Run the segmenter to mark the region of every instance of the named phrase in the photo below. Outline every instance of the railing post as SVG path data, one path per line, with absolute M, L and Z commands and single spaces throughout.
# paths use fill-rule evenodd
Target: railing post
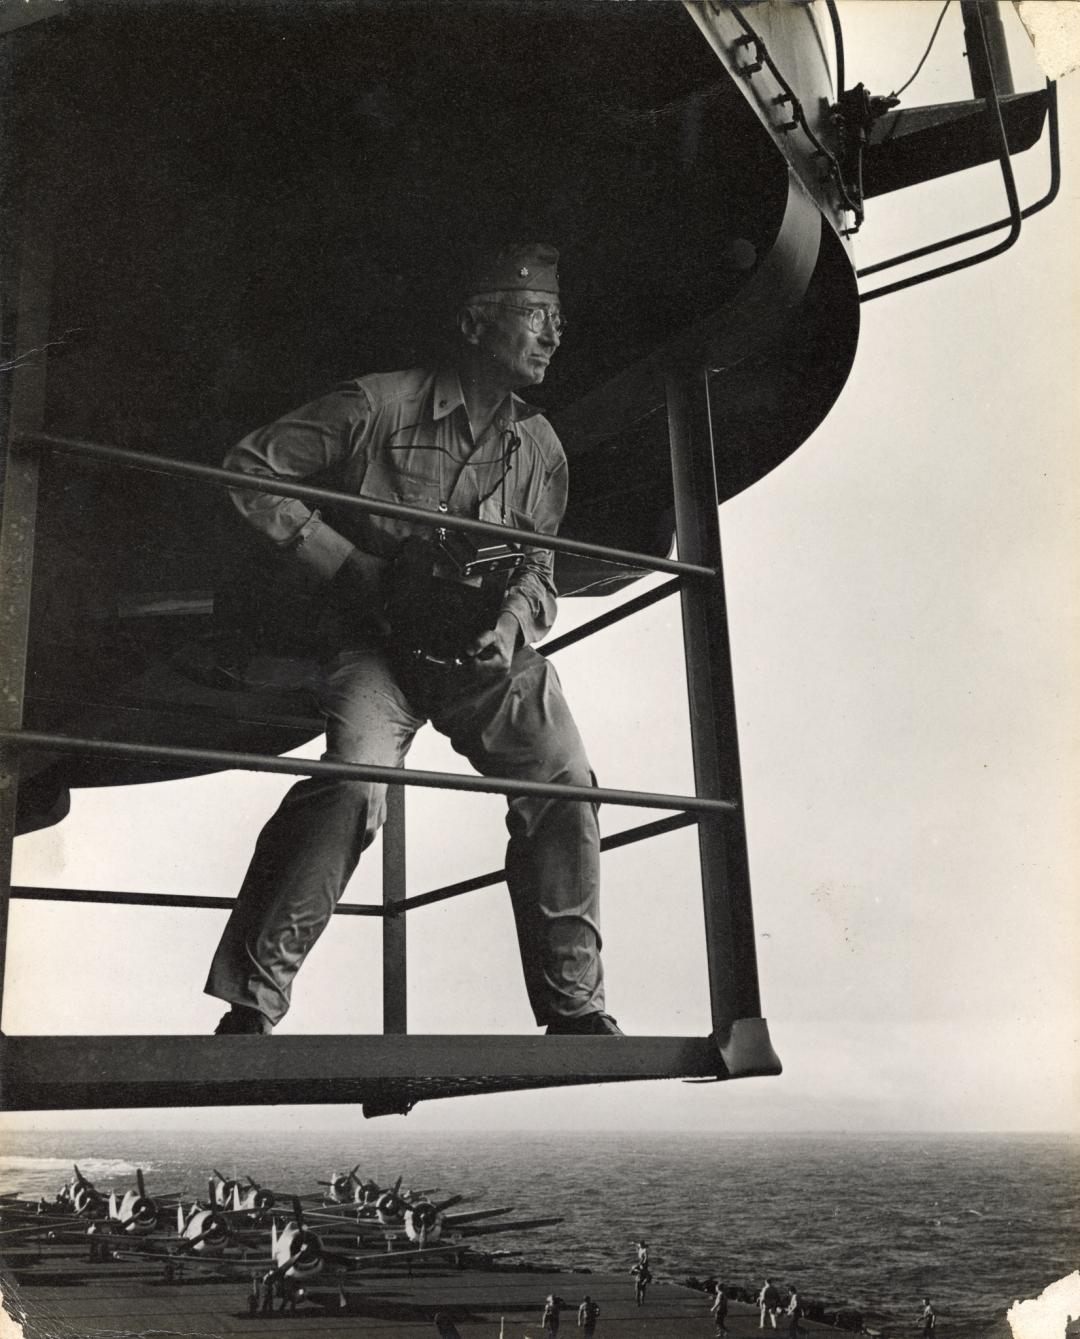
M 39 463 L 35 453 L 16 453 L 10 445 L 16 433 L 40 430 L 44 414 L 46 348 L 49 334 L 52 243 L 46 213 L 48 196 L 42 181 L 27 183 L 18 239 L 12 249 L 10 236 L 5 251 L 17 253 L 18 276 L 5 275 L 4 294 L 14 292 L 15 302 L 3 301 L 0 348 L 6 371 L 11 373 L 9 409 L 0 450 L 0 709 L 0 728 L 19 730 L 23 722 L 36 521 Z M 2 1010 L 8 919 L 20 765 L 18 753 L 0 743 L 0 1006 Z M 9 160 L 4 187 L 12 188 Z
M 715 566 L 716 578 L 684 582 L 681 592 L 690 725 L 697 795 L 738 802 L 730 813 L 701 815 L 698 826 L 713 1031 L 728 1070 L 734 1074 L 779 1072 L 779 1062 L 771 1048 L 760 1005 L 728 622 L 721 551 L 715 466 L 706 369 L 670 371 L 667 381 L 668 417 L 679 559 Z
M 383 924 L 382 946 L 383 958 L 383 1034 L 405 1034 L 407 1030 L 407 987 L 406 914 L 395 909 L 406 897 L 405 787 L 391 784 L 387 789 L 387 816 L 382 831 L 383 852 L 382 856 Z

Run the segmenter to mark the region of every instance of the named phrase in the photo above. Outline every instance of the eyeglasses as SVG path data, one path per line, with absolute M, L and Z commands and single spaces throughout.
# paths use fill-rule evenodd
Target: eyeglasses
M 522 306 L 500 302 L 491 302 L 489 305 L 525 313 L 527 327 L 532 334 L 540 334 L 548 323 L 556 335 L 560 335 L 566 328 L 567 322 L 559 309 L 543 306 Z

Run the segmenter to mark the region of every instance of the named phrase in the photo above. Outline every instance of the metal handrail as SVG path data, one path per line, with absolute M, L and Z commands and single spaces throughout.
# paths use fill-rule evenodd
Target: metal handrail
M 37 447 L 70 452 L 89 459 L 108 462 L 124 467 L 197 479 L 233 488 L 332 504 L 359 511 L 453 529 L 572 554 L 599 558 L 625 566 L 691 577 L 715 578 L 716 569 L 477 520 L 472 518 L 368 498 L 274 478 L 265 478 L 136 450 L 45 433 L 29 433 L 15 438 L 15 447 Z
M 1050 180 L 1046 193 L 1039 199 L 1020 211 L 1021 219 L 1026 220 L 1053 203 L 1059 193 L 1061 177 L 1058 109 L 1056 81 L 1047 80 L 1048 141 L 1050 158 Z M 1011 225 L 1011 218 L 1005 218 L 997 221 L 912 250 L 857 270 L 856 277 L 862 278 L 950 247 L 974 240 Z
M 987 114 L 996 128 L 999 145 L 999 163 L 1010 208 L 1008 236 L 1000 242 L 973 256 L 964 257 L 913 276 L 883 285 L 859 296 L 861 303 L 940 277 L 974 266 L 999 255 L 1012 247 L 1020 235 L 1023 217 L 1011 163 L 1011 157 L 990 57 L 987 38 L 981 10 L 976 10 L 980 37 L 986 55 L 988 81 Z
M 714 814 L 737 811 L 736 801 L 512 779 L 492 778 L 324 760 L 294 759 L 269 755 L 83 738 L 48 732 L 0 729 L 0 743 L 18 750 L 32 750 L 132 760 L 154 764 L 177 763 L 218 768 L 364 781 L 507 795 L 521 795 L 648 808 Z
M 547 656 L 557 653 L 595 633 L 615 624 L 679 591 L 682 584 L 677 580 L 673 580 L 626 601 L 613 610 L 609 611 L 550 641 L 540 644 L 535 649 L 542 655 Z
M 428 892 L 410 897 L 388 909 L 387 915 L 397 915 L 412 909 L 442 901 L 462 894 L 498 884 L 505 881 L 506 869 L 500 869 Z M 692 825 L 698 821 L 693 815 L 685 813 L 641 825 L 601 838 L 600 847 L 602 852 L 612 850 Z
M 11 897 L 25 900 L 222 910 L 233 910 L 236 898 L 198 895 L 144 893 L 135 891 L 92 890 L 14 884 L 10 890 Z M 339 902 L 334 908 L 333 915 L 379 917 L 394 917 L 413 909 L 443 901 L 470 892 L 497 885 L 505 881 L 506 871 L 502 868 L 423 893 L 388 906 L 383 904 Z M 635 826 L 601 839 L 600 851 L 609 851 L 692 825 L 698 821 L 692 814 L 677 814 L 667 818 Z
M 24 900 L 127 905 L 154 907 L 194 908 L 231 911 L 236 903 L 236 898 L 201 895 L 155 894 L 134 891 L 92 890 L 24 885 L 11 885 L 10 897 Z M 382 917 L 385 913 L 382 904 L 338 903 L 333 914 Z

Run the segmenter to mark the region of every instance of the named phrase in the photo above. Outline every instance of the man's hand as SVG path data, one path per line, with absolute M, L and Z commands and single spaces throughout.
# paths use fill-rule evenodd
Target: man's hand
M 385 636 L 391 632 L 384 610 L 386 596 L 385 579 L 388 563 L 383 559 L 354 548 L 331 582 L 333 602 L 344 620 L 354 626 L 367 625 Z
M 478 672 L 494 676 L 508 673 L 513 656 L 517 648 L 521 632 L 517 619 L 512 614 L 502 613 L 493 629 L 486 629 L 473 639 L 466 652 Z

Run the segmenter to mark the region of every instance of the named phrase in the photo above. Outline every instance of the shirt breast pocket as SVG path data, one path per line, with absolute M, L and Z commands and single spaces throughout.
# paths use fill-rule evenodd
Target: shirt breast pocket
M 482 499 L 479 509 L 479 519 L 484 522 L 532 531 L 535 527 L 530 516 L 519 508 L 509 505 L 504 510 L 498 495 Z
M 389 483 L 390 500 L 396 501 L 404 505 L 412 506 L 432 511 L 438 510 L 440 498 L 438 481 L 429 479 L 419 474 L 408 473 L 398 470 Z

